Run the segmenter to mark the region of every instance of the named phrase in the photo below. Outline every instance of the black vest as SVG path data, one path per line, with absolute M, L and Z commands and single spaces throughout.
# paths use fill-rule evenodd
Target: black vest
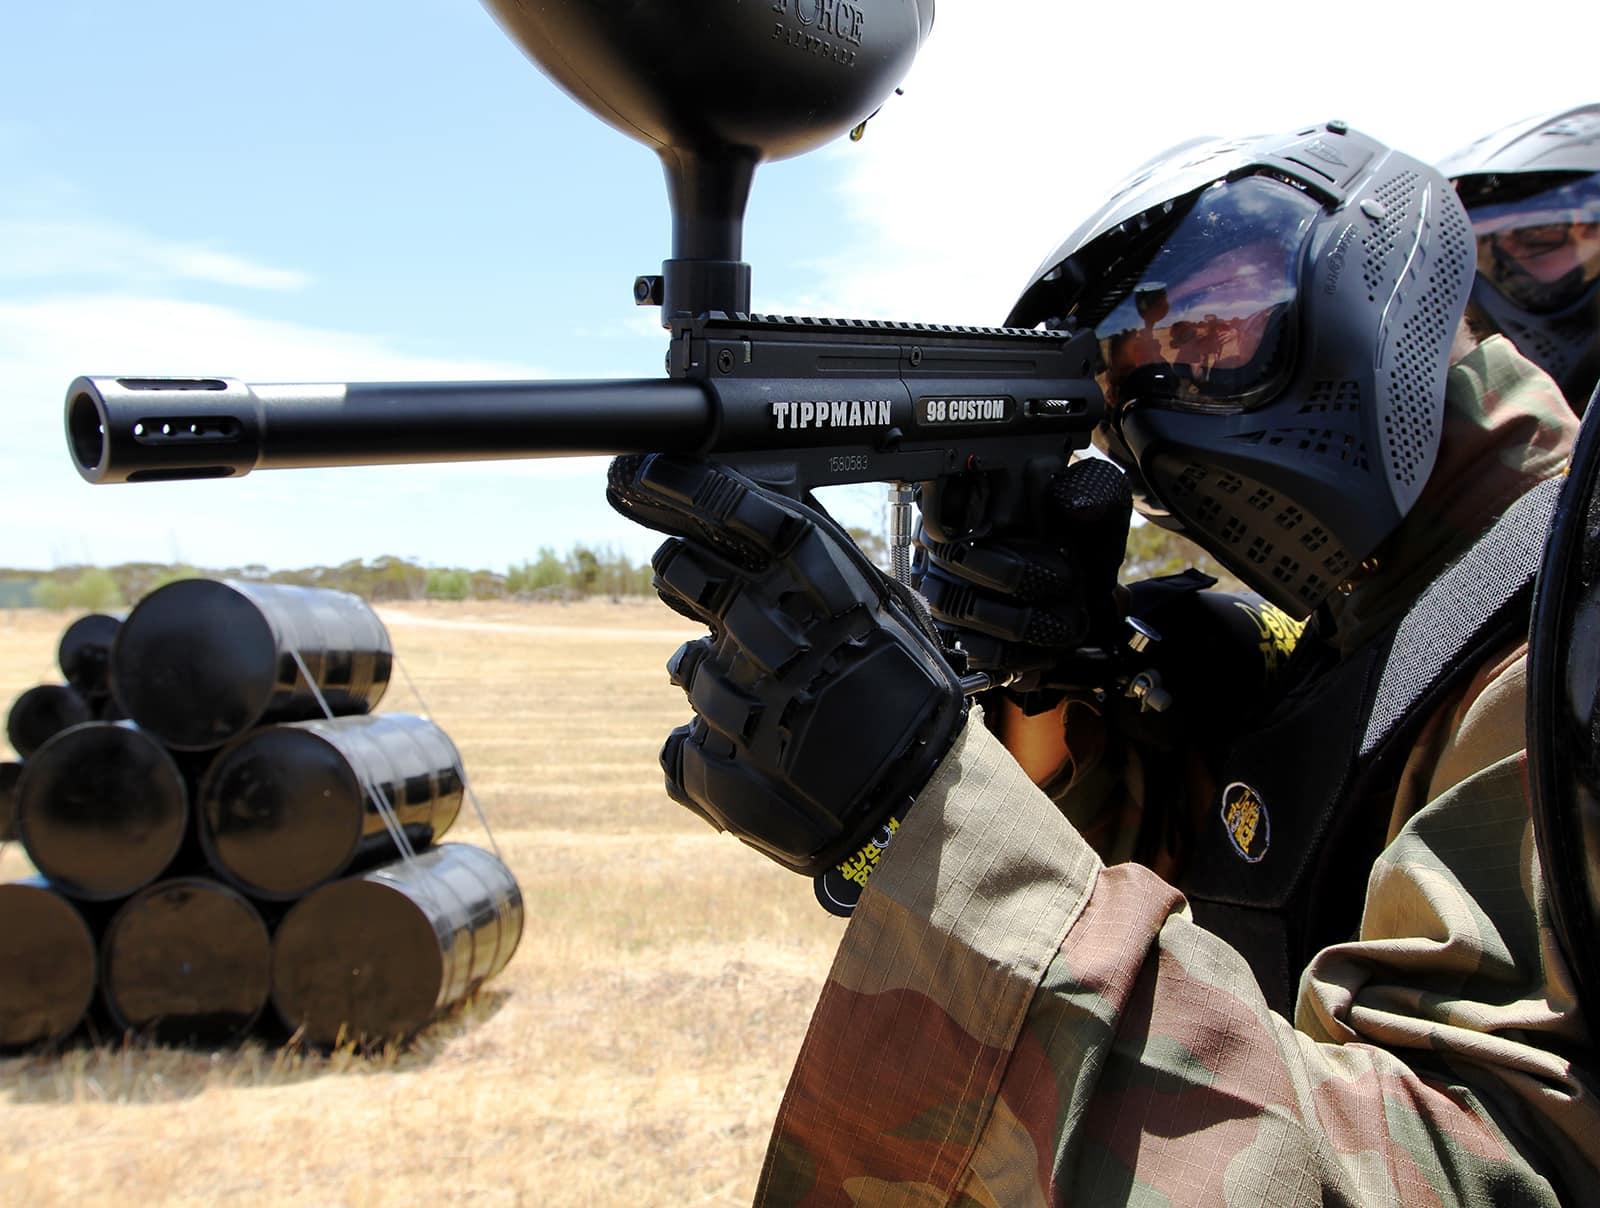
M 1291 1016 L 1300 974 L 1316 951 L 1356 935 L 1372 864 L 1384 845 L 1400 776 L 1419 732 L 1441 703 L 1465 684 L 1491 654 L 1526 636 L 1531 590 L 1561 480 L 1551 478 L 1532 488 L 1427 589 L 1399 622 L 1327 671 L 1312 676 L 1282 700 L 1265 723 L 1234 744 L 1223 764 L 1221 797 L 1206 816 L 1178 886 L 1186 894 L 1197 922 L 1226 940 L 1247 958 L 1271 1007 Z

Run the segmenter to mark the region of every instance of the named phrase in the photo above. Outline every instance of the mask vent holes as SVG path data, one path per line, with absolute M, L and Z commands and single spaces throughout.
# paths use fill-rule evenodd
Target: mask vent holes
M 1309 401 L 1298 409 L 1300 414 L 1336 413 L 1359 410 L 1361 401 L 1360 383 L 1352 380 L 1341 381 L 1321 380 L 1313 383 L 1309 395 Z
M 1510 318 L 1504 324 L 1510 337 L 1520 350 L 1556 378 L 1564 377 L 1568 366 L 1564 351 L 1547 331 L 1520 322 Z
M 1440 254 L 1428 257 L 1434 271 L 1423 294 L 1403 322 L 1389 370 L 1389 405 L 1383 423 L 1386 458 L 1397 485 L 1418 489 L 1431 466 L 1439 437 L 1437 416 L 1442 395 L 1442 379 L 1448 365 L 1448 351 L 1466 282 L 1463 271 L 1470 250 L 1469 231 L 1457 208 L 1446 205 L 1441 211 L 1439 233 Z
M 1385 217 L 1371 229 L 1362 243 L 1365 254 L 1364 277 L 1370 301 L 1376 301 L 1380 293 L 1387 293 L 1397 271 L 1388 263 L 1399 243 L 1402 229 L 1412 212 L 1419 176 L 1416 172 L 1406 171 L 1384 183 L 1373 196 L 1387 211 Z

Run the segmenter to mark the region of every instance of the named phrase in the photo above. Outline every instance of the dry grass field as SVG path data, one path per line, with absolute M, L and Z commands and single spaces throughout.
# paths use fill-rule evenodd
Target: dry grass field
M 660 605 L 642 603 L 569 605 L 410 605 L 383 610 L 397 650 L 433 716 L 456 742 L 526 899 L 528 928 L 509 968 L 470 1004 L 398 1052 L 320 1056 L 260 1048 L 204 1054 L 122 1043 L 0 1061 L 0 1202 L 7 1204 L 281 1203 L 330 1204 L 728 1204 L 749 1201 L 788 1069 L 843 925 L 816 907 L 808 884 L 708 829 L 664 798 L 655 759 L 662 736 L 687 714 L 681 695 L 665 681 L 664 660 L 693 630 Z M 54 644 L 70 615 L 0 610 L 0 707 L 33 683 L 55 679 Z M 383 708 L 418 712 L 417 700 L 398 677 Z M 0 880 L 28 871 L 16 846 L 0 853 Z M 451 838 L 486 843 L 468 809 Z

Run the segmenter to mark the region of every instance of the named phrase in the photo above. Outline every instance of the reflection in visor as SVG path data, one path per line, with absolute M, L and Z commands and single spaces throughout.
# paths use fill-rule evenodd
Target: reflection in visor
M 1600 277 L 1600 172 L 1512 201 L 1471 206 L 1470 215 L 1477 241 L 1479 273 L 1515 305 L 1533 313 L 1547 313 L 1568 307 Z
M 1267 400 L 1284 385 L 1291 373 L 1294 353 L 1294 308 L 1302 251 L 1319 206 L 1292 186 L 1264 176 L 1212 185 L 1196 197 L 1193 206 L 1166 237 L 1132 288 L 1095 327 L 1106 367 L 1099 382 L 1112 406 L 1135 400 L 1233 412 Z

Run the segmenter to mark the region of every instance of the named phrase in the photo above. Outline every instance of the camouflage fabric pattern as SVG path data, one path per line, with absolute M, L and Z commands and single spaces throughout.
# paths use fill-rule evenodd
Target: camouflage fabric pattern
M 1371 870 L 1360 935 L 1317 956 L 1302 977 L 1295 1025 L 1268 1010 L 1241 955 L 1191 921 L 1180 893 L 1140 864 L 1107 865 L 981 724 L 970 724 L 909 813 L 847 929 L 778 1115 L 756 1202 L 769 1205 L 1294 1204 L 1550 1204 L 1589 1193 L 1600 1165 L 1600 1110 L 1592 1077 L 1594 1049 L 1550 925 L 1531 827 L 1522 736 L 1524 665 L 1520 651 L 1507 651 L 1431 719 L 1406 771 L 1384 852 Z M 1482 433 L 1532 430 L 1522 484 L 1558 467 L 1571 423 L 1544 446 L 1540 376 L 1518 389 L 1516 362 L 1497 384 L 1487 349 Z M 1483 473 L 1483 450 L 1461 463 Z
M 1465 546 L 1488 529 L 1495 519 L 1534 482 L 1559 472 L 1569 457 L 1576 430 L 1571 409 L 1552 380 L 1521 355 L 1505 336 L 1493 335 L 1455 362 L 1448 373 L 1440 446 L 1435 467 L 1419 499 L 1398 530 L 1374 553 L 1375 575 L 1356 583 L 1352 593 L 1331 597 L 1327 609 L 1336 622 L 1335 644 L 1344 652 L 1352 650 L 1402 612 Z

